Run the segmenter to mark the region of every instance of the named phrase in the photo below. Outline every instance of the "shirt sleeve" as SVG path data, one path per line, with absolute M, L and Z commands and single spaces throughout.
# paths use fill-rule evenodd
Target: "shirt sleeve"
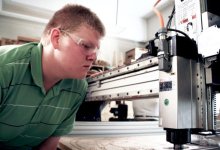
M 0 108 L 2 104 L 2 88 L 0 84 Z
M 59 126 L 55 131 L 52 136 L 59 136 L 66 135 L 70 132 L 72 131 L 74 124 L 77 112 L 80 106 L 85 99 L 86 92 L 85 92 L 82 97 L 84 99 L 79 100 L 79 104 L 78 102 L 77 104 L 72 110 L 70 113 L 70 114 Z
M 3 88 L 2 83 L 0 79 L 0 108 L 2 106 L 3 102 L 3 91 L 2 86 Z M 0 72 L 0 78 L 3 79 L 2 75 L 1 74 Z
M 66 135 L 73 129 L 74 121 L 75 123 L 76 114 L 77 110 L 74 111 L 76 112 L 71 113 L 71 114 L 68 118 L 64 120 L 64 122 L 60 125 L 59 126 L 55 131 L 52 136 L 59 136 Z

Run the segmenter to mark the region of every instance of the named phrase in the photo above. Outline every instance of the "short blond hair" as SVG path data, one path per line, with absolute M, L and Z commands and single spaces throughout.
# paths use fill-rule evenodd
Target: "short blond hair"
M 89 26 L 100 34 L 100 36 L 104 36 L 105 34 L 105 28 L 103 24 L 97 15 L 88 8 L 85 7 L 81 5 L 73 4 L 67 4 L 62 8 L 54 13 L 53 17 L 50 19 L 43 32 L 43 34 L 41 40 L 42 43 L 47 43 L 46 40 L 47 37 L 50 33 L 51 29 L 56 28 L 60 28 L 60 29 L 72 32 L 72 31 L 76 31 L 80 26 L 85 24 Z

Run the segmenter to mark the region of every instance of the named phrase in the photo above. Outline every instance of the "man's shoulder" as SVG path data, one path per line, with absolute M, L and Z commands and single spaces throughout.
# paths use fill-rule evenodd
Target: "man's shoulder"
M 24 78 L 22 78 L 29 67 L 31 54 L 28 54 L 32 52 L 28 52 L 31 48 L 35 47 L 35 44 L 30 43 L 30 44 L 19 45 L 15 45 L 1 46 L 0 49 L 0 85 L 4 87 L 7 87 L 12 81 L 15 82 L 19 82 Z
M 0 65 L 2 65 L 17 61 L 18 60 L 20 60 L 30 57 L 31 52 L 30 52 L 33 48 L 37 46 L 37 43 L 27 43 L 29 44 L 17 45 L 12 45 L 0 46 Z
M 8 45 L 4 45 L 0 46 L 0 53 L 7 51 L 18 49 L 26 49 L 30 48 L 34 46 L 37 46 L 39 44 L 35 42 L 29 42 L 31 43 L 21 44 Z

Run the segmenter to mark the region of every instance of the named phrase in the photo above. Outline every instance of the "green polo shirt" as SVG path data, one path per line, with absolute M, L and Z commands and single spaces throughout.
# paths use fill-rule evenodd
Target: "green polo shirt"
M 42 44 L 30 43 L 19 46 L 4 46 L 0 47 L 0 149 L 7 147 L 11 147 L 15 149 L 23 149 L 39 145 L 44 140 L 51 136 L 59 136 L 64 135 L 71 131 L 72 129 L 76 113 L 81 103 L 83 102 L 86 92 L 88 86 L 86 80 L 70 79 L 66 79 L 59 82 L 46 93 L 43 85 L 41 57 L 42 55 Z

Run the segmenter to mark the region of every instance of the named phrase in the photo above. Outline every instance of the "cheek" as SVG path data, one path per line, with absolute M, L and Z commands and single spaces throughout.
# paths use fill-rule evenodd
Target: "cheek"
M 77 64 L 83 62 L 85 60 L 85 56 L 83 55 L 81 50 L 76 48 L 75 49 L 73 44 L 72 46 L 71 44 L 66 41 L 68 40 L 64 41 L 60 48 L 61 48 L 62 58 L 63 63 L 64 63 L 69 66 L 70 65 Z
M 75 65 L 79 65 L 83 63 L 85 59 L 83 55 L 79 53 L 72 51 L 70 52 L 65 54 L 65 58 L 64 56 L 63 61 L 67 62 L 66 63 L 66 65 L 71 66 Z

